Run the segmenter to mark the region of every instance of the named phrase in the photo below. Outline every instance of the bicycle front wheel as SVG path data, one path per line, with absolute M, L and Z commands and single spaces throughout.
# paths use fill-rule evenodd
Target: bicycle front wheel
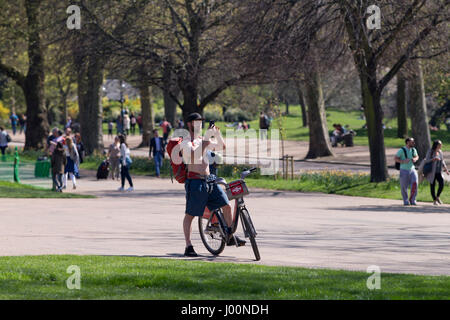
M 218 255 L 224 251 L 225 245 L 225 241 L 222 236 L 219 228 L 220 228 L 218 224 L 213 224 L 207 218 L 199 217 L 198 221 L 198 225 L 201 238 L 204 245 L 209 252 L 214 255 Z M 211 213 L 214 214 L 216 213 Z
M 260 255 L 258 247 L 255 239 L 256 235 L 257 234 L 249 214 L 247 210 L 242 208 L 241 213 L 241 218 L 242 224 L 244 231 L 245 236 L 249 238 L 251 243 L 252 248 L 255 256 L 256 261 L 260 261 Z

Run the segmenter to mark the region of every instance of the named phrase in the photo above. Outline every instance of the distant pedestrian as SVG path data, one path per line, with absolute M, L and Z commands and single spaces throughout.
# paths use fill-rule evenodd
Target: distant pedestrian
M 161 129 L 162 127 L 163 133 L 163 139 L 165 144 L 167 144 L 167 141 L 170 133 L 172 129 L 172 125 L 168 122 L 166 118 L 165 117 L 161 123 L 160 124 Z
M 125 113 L 123 122 L 124 128 L 124 133 L 128 136 L 130 133 L 131 123 L 129 115 L 126 113 Z
M 113 143 L 109 146 L 108 152 L 108 156 L 110 164 L 110 172 L 112 180 L 116 179 L 118 180 L 119 179 L 120 169 L 120 141 L 118 136 L 116 136 Z
M 133 135 L 135 135 L 137 120 L 133 112 L 132 112 L 130 116 L 131 133 Z
M 111 137 L 113 136 L 113 127 L 114 125 L 112 120 L 111 119 L 108 123 L 108 136 Z
M 64 127 L 64 129 L 71 128 L 72 128 L 72 118 L 69 116 L 67 119 L 67 121 Z
M 160 176 L 160 170 L 162 166 L 164 157 L 165 144 L 163 138 L 159 137 L 157 129 L 153 129 L 153 137 L 150 142 L 149 159 L 153 158 L 155 164 L 156 176 L 158 179 Z
M 142 134 L 142 115 L 140 115 L 137 117 L 137 121 L 136 119 L 139 129 L 139 134 Z
M 431 166 L 431 170 L 430 170 L 425 174 L 426 178 L 430 183 L 430 187 L 431 195 L 433 199 L 435 205 L 439 205 L 443 204 L 440 197 L 444 188 L 444 180 L 442 175 L 442 171 L 444 171 L 449 175 L 450 175 L 444 159 L 444 156 L 442 150 L 442 142 L 439 140 L 435 140 L 431 148 L 428 152 L 425 159 L 425 166 Z M 437 194 L 435 188 L 437 180 L 438 184 L 439 184 Z
M 64 147 L 64 139 L 62 131 L 56 127 L 52 129 L 52 135 L 49 136 L 47 140 L 48 152 L 50 156 L 53 152 L 58 142 L 61 142 L 63 145 Z
M 244 131 L 247 131 L 250 127 L 248 123 L 244 120 L 242 123 L 242 127 Z
M 123 132 L 123 125 L 122 116 L 119 115 L 116 120 L 116 129 L 117 135 L 122 134 Z
M 9 135 L 4 129 L 3 127 L 0 127 L 0 146 L 1 154 L 5 156 L 5 152 L 8 147 L 8 143 L 12 140 L 11 139 Z
M 75 143 L 79 156 L 79 161 L 81 165 L 84 161 L 85 153 L 85 149 L 84 145 L 82 141 L 81 135 L 80 133 L 76 133 L 75 136 Z
M 264 140 L 267 139 L 267 131 L 270 127 L 270 122 L 269 118 L 264 112 L 260 112 L 259 124 L 260 132 L 260 139 Z
M 19 120 L 18 116 L 13 112 L 11 116 L 10 117 L 11 127 L 12 125 L 12 132 L 14 136 L 16 133 L 17 125 L 19 121 Z
M 67 181 L 69 177 L 72 181 L 73 190 L 74 189 L 76 189 L 76 169 L 79 165 L 79 157 L 76 146 L 74 144 L 72 138 L 68 138 L 64 141 L 66 141 L 66 155 L 67 161 L 65 169 L 64 182 L 63 181 L 64 185 L 63 188 L 65 189 L 67 186 Z
M 418 175 L 414 165 L 414 163 L 418 161 L 419 158 L 417 150 L 414 148 L 415 142 L 413 138 L 408 138 L 404 141 L 406 145 L 399 150 L 396 154 L 395 159 L 396 162 L 400 163 L 400 178 L 401 192 L 403 200 L 404 205 L 416 205 L 416 198 L 418 190 Z M 408 199 L 408 188 L 410 188 L 410 196 Z
M 125 137 L 124 135 L 119 135 L 120 147 L 120 153 L 121 175 L 121 187 L 117 190 L 122 191 L 124 191 L 125 181 L 125 179 L 127 179 L 130 186 L 127 190 L 128 191 L 134 191 L 133 182 L 129 172 L 130 167 L 132 162 L 130 154 L 130 150 L 126 142 Z
M 19 117 L 19 123 L 20 129 L 19 133 L 21 134 L 23 133 L 21 132 L 26 133 L 26 116 L 27 115 L 23 114 Z
M 67 159 L 65 153 L 64 148 L 61 142 L 58 142 L 56 145 L 54 150 L 51 156 L 52 178 L 53 182 L 53 191 L 62 192 L 63 186 L 63 177 L 65 169 L 67 163 Z

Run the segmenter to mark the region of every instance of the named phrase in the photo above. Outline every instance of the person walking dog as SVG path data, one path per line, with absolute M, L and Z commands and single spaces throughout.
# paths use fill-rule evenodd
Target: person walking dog
M 416 205 L 416 198 L 418 190 L 418 175 L 414 165 L 414 163 L 418 161 L 419 158 L 417 150 L 414 148 L 415 142 L 413 138 L 408 138 L 404 141 L 406 145 L 399 150 L 398 151 L 395 157 L 396 162 L 400 163 L 400 178 L 401 192 L 403 200 L 404 205 Z M 410 195 L 408 199 L 408 188 L 410 188 Z
M 431 149 L 427 153 L 423 170 L 424 175 L 429 182 L 430 186 L 431 195 L 433 199 L 435 205 L 440 205 L 444 203 L 440 200 L 440 196 L 444 188 L 444 180 L 442 175 L 442 171 L 445 171 L 450 176 L 450 172 L 449 172 L 445 162 L 442 150 L 442 142 L 439 140 L 435 140 L 433 144 Z M 436 185 L 436 180 L 439 184 L 437 194 L 435 189 Z

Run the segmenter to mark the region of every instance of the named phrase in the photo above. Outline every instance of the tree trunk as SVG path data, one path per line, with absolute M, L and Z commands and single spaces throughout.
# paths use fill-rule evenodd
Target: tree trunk
M 285 102 L 286 106 L 286 115 L 289 115 L 289 102 L 287 101 Z
M 400 72 L 397 77 L 397 121 L 398 127 L 397 136 L 400 138 L 406 138 L 408 135 L 407 117 L 406 94 L 406 81 L 404 76 Z
M 163 93 L 164 99 L 164 113 L 167 120 L 175 129 L 176 125 L 175 121 L 176 119 L 176 114 L 177 102 L 172 99 L 171 94 L 178 97 L 179 90 L 175 82 L 172 72 L 170 68 L 166 66 L 164 70 L 163 79 L 163 83 L 164 89 Z
M 67 96 L 63 95 L 65 96 L 61 97 L 63 108 L 63 119 L 62 121 L 64 126 L 67 122 L 68 116 L 68 109 L 67 100 Z
M 307 110 L 305 101 L 300 81 L 295 81 L 297 89 L 297 92 L 299 100 L 299 104 L 301 108 L 302 120 L 302 126 L 304 127 L 308 127 L 308 123 Z
M 421 66 L 419 62 L 414 62 L 414 67 L 415 73 L 411 80 L 408 81 L 409 87 L 409 102 L 411 119 L 412 135 L 415 140 L 420 159 L 424 159 L 428 151 L 431 147 L 431 141 L 430 132 L 428 124 L 427 110 L 425 92 L 423 74 Z
M 102 152 L 104 148 L 103 141 L 103 132 L 102 125 L 103 111 L 101 98 L 101 88 L 103 81 L 103 65 L 99 58 L 93 56 L 84 57 L 85 59 L 83 67 L 79 67 L 78 76 L 78 94 L 80 129 L 82 138 L 87 155 L 94 153 L 95 151 Z
M 33 1 L 29 0 L 25 2 L 28 24 L 28 46 L 29 68 L 22 89 L 23 89 L 27 107 L 26 116 L 27 114 L 27 127 L 25 141 L 25 149 L 43 149 L 46 145 L 46 139 L 49 132 L 49 125 L 47 120 L 47 116 L 44 99 L 44 81 L 45 77 L 44 70 L 44 56 L 40 38 L 38 17 L 40 1 Z
M 377 89 L 375 71 L 367 71 L 360 74 L 362 93 L 362 98 L 367 124 L 371 165 L 371 182 L 382 182 L 387 180 L 388 176 L 384 140 L 383 117 L 383 112 L 381 106 L 381 96 Z
M 307 105 L 308 103 L 309 135 L 309 150 L 306 159 L 313 159 L 318 157 L 333 156 L 327 127 L 325 110 L 322 87 L 320 76 L 317 70 L 313 70 L 311 74 L 309 74 L 305 82 Z
M 187 88 L 183 89 L 183 97 L 184 99 L 182 111 L 183 111 L 183 120 L 186 125 L 187 123 L 187 118 L 190 114 L 195 112 L 198 113 L 202 114 L 203 109 L 201 111 L 198 105 L 198 97 L 197 90 L 192 86 L 188 86 Z
M 154 111 L 151 99 L 151 87 L 147 86 L 149 85 L 142 80 L 139 87 L 141 100 L 142 124 L 142 130 L 143 132 L 142 137 L 142 141 L 139 147 L 146 147 L 150 145 L 150 140 L 154 134 L 152 134 L 154 127 Z

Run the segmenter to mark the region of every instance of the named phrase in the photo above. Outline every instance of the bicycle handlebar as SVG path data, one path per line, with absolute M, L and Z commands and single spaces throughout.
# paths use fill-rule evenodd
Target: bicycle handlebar
M 241 175 L 241 179 L 245 179 L 247 176 L 256 171 L 257 171 L 257 168 L 255 167 L 250 169 L 249 169 L 242 172 Z

